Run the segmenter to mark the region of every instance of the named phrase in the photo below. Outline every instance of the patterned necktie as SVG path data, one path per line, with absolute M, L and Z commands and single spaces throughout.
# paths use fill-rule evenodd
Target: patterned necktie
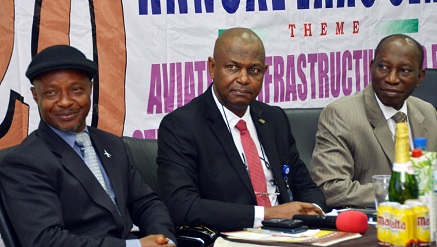
M 399 123 L 406 122 L 407 118 L 405 113 L 399 111 L 394 115 L 393 114 L 392 119 L 396 122 L 394 123 Z
M 246 156 L 251 182 L 254 189 L 258 205 L 268 207 L 266 206 L 271 206 L 270 200 L 267 193 L 266 179 L 260 159 L 254 142 L 250 135 L 249 131 L 247 129 L 245 120 L 241 120 L 236 124 L 236 128 L 240 131 L 240 135 L 244 152 Z
M 85 132 L 81 132 L 77 134 L 75 142 L 80 148 L 83 156 L 84 158 L 85 163 L 100 183 L 106 192 L 108 192 L 108 189 L 103 177 L 98 161 L 97 156 L 91 142 L 89 135 Z

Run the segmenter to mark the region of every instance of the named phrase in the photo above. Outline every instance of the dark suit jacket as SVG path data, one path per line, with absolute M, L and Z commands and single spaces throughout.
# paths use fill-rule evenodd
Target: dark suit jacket
M 253 226 L 256 201 L 248 173 L 219 110 L 214 102 L 211 86 L 205 93 L 196 98 L 186 105 L 165 116 L 160 125 L 158 137 L 158 173 L 159 193 L 169 208 L 173 221 L 177 225 L 192 225 L 201 224 L 215 227 L 223 231 Z M 316 203 L 326 210 L 325 198 L 322 191 L 313 182 L 305 165 L 300 159 L 287 117 L 281 108 L 271 106 L 256 101 L 251 104 L 251 116 L 254 122 L 258 135 L 272 168 L 272 172 L 280 191 L 278 198 L 280 203 L 289 202 L 286 186 L 281 171 L 284 164 L 291 165 L 291 171 L 288 177 L 289 183 L 296 201 Z
M 173 226 L 165 206 L 153 191 L 143 183 L 141 176 L 129 161 L 121 138 L 94 128 L 88 127 L 89 132 L 95 148 L 111 181 L 115 194 L 119 210 L 115 206 L 100 184 L 78 154 L 42 121 L 38 129 L 32 133 L 10 154 L 6 156 L 0 168 L 1 194 L 14 228 L 23 246 L 125 246 L 125 239 L 133 237 L 130 231 L 133 223 L 139 227 L 142 235 L 157 234 L 163 234 L 175 241 Z M 104 155 L 105 150 L 111 154 L 110 158 Z

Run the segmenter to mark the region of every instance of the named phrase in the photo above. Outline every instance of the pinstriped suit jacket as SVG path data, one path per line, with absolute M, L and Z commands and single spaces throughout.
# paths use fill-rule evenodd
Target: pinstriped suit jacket
M 374 207 L 374 195 L 371 178 L 375 174 L 391 174 L 392 165 L 394 160 L 394 142 L 386 120 L 376 100 L 372 87 L 370 83 L 364 90 L 354 95 L 343 98 L 326 106 L 321 114 L 319 122 L 315 148 L 312 158 L 311 174 L 315 183 L 324 191 L 328 206 L 334 208 L 344 206 L 367 207 Z M 413 137 L 428 137 L 427 151 L 437 151 L 437 118 L 435 108 L 430 104 L 411 95 L 407 100 L 408 117 Z

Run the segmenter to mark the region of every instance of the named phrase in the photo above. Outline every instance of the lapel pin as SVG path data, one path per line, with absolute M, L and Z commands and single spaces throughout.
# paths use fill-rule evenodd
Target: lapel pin
M 265 120 L 263 119 L 259 119 L 259 122 L 262 124 L 266 123 L 265 122 Z
M 112 157 L 111 156 L 110 152 L 109 154 L 105 149 L 104 151 L 104 155 L 108 158 Z

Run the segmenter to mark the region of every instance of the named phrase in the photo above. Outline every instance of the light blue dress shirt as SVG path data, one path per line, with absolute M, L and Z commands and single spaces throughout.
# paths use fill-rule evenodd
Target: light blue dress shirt
M 80 149 L 75 143 L 76 133 L 74 132 L 67 132 L 61 131 L 50 126 L 49 127 L 65 141 L 77 152 L 79 156 L 83 159 L 82 153 Z M 102 165 L 100 158 L 97 156 L 100 168 L 102 172 L 103 177 L 108 188 L 108 194 L 115 203 L 115 198 L 115 194 L 108 176 L 105 170 Z M 141 247 L 141 242 L 137 239 L 129 239 L 131 240 L 126 240 L 126 247 Z M 86 126 L 84 131 L 88 133 L 89 135 L 89 133 Z

